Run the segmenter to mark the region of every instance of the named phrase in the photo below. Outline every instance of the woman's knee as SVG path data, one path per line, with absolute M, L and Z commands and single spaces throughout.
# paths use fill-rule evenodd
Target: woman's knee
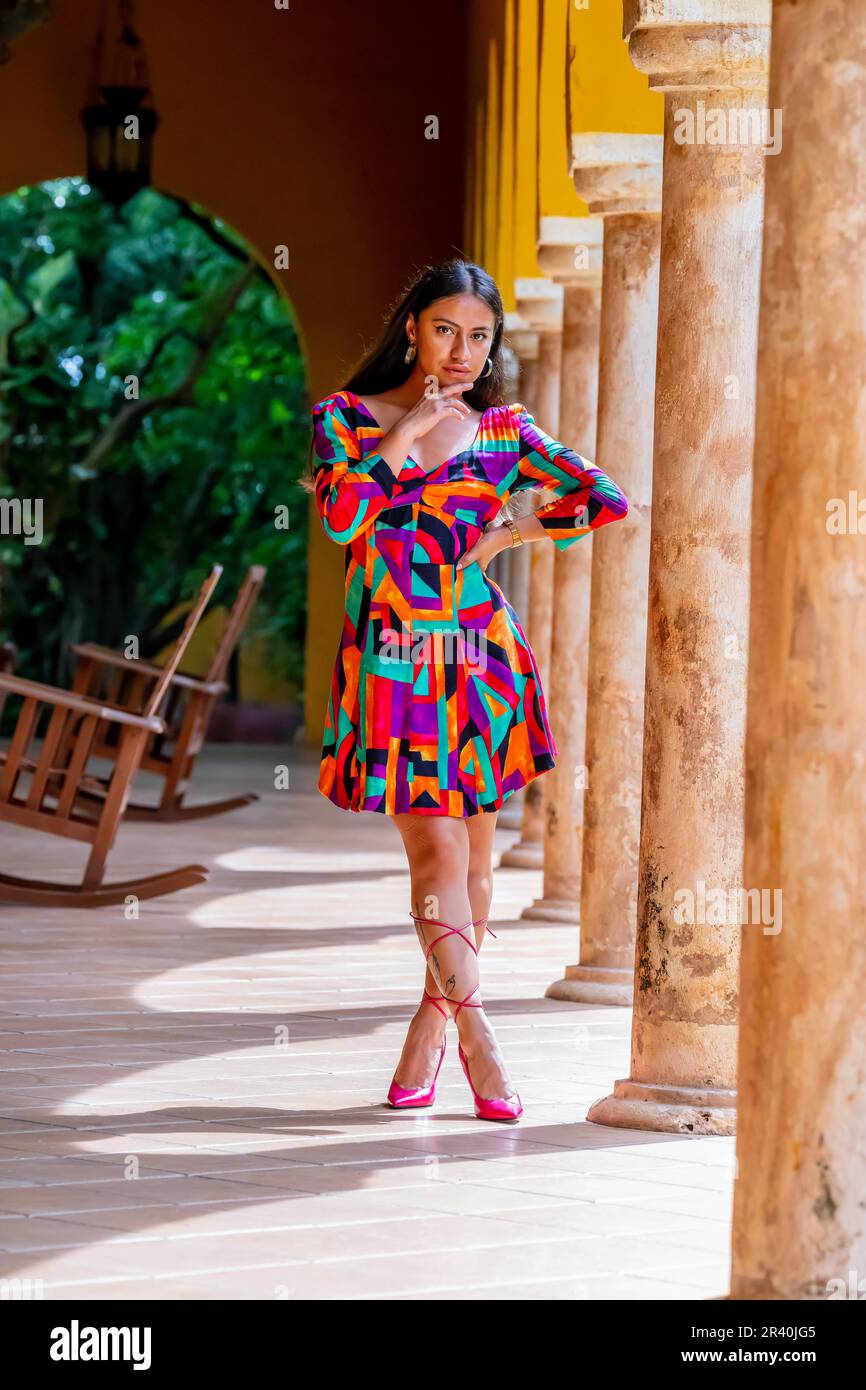
M 441 880 L 468 873 L 469 847 L 465 831 L 461 825 L 455 829 L 449 825 L 420 826 L 411 836 L 411 843 L 407 846 L 413 873 L 427 880 Z

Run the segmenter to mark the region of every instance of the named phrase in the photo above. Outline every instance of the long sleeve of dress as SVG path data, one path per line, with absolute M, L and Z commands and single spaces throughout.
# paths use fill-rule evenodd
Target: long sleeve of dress
M 317 506 L 326 534 L 338 544 L 346 545 L 372 525 L 380 513 L 388 506 L 396 485 L 396 477 L 388 463 L 380 454 L 373 452 L 362 458 L 358 436 L 348 424 L 339 403 L 331 396 L 317 403 L 312 412 L 315 457 L 314 478 Z
M 524 404 L 516 403 L 511 407 L 519 419 L 519 448 L 515 474 L 508 484 L 511 493 L 533 487 L 547 489 L 555 494 L 555 500 L 541 507 L 534 513 L 559 550 L 565 550 L 581 537 L 610 522 L 625 516 L 628 510 L 627 499 L 615 482 L 595 465 L 540 429 Z

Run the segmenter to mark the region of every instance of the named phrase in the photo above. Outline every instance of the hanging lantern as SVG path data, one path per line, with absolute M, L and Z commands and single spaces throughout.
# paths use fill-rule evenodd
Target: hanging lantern
M 87 179 L 116 207 L 120 207 L 140 189 L 150 184 L 152 139 L 159 120 L 156 111 L 147 103 L 150 94 L 148 68 L 143 46 L 133 27 L 132 0 L 119 0 L 116 37 L 108 43 L 101 32 L 96 45 L 90 101 L 81 114 L 87 140 Z

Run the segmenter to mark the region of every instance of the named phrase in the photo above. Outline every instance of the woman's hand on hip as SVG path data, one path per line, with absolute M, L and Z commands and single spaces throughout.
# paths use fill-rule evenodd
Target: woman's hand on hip
M 457 562 L 456 569 L 461 570 L 473 563 L 478 563 L 485 573 L 487 565 L 493 557 L 501 551 L 510 547 L 513 542 L 512 535 L 508 527 L 502 525 L 492 527 L 482 533 L 476 541 Z

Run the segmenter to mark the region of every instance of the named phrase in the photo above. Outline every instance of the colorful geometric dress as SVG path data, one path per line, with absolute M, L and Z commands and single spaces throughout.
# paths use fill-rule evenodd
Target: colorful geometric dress
M 331 680 L 317 789 L 337 806 L 350 811 L 466 817 L 498 809 L 511 794 L 554 766 L 557 753 L 535 657 L 513 607 L 477 562 L 458 571 L 455 566 L 515 491 L 543 487 L 555 496 L 535 513 L 556 548 L 564 551 L 579 538 L 627 513 L 628 501 L 609 476 L 539 428 L 523 403 L 490 407 L 483 413 L 474 444 L 427 472 L 410 455 L 397 477 L 376 447 L 384 431 L 355 392 L 339 389 L 313 406 L 316 502 L 326 535 L 345 548 L 345 612 L 341 638 Z

